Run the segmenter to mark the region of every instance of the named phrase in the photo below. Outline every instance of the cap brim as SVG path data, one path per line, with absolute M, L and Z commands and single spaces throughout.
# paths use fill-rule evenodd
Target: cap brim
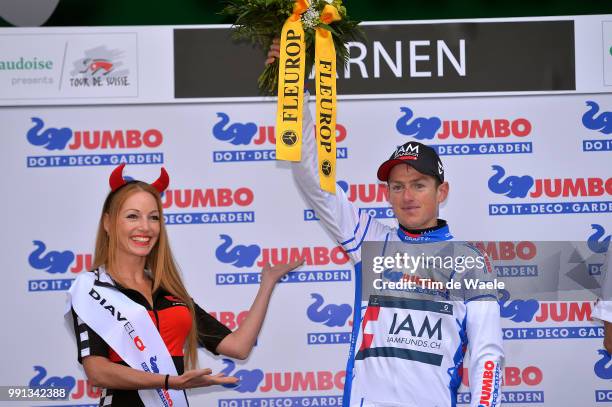
M 409 156 L 403 159 L 391 159 L 384 162 L 379 168 L 377 172 L 377 176 L 379 180 L 384 182 L 388 182 L 389 175 L 393 167 L 399 164 L 405 164 L 409 165 L 419 172 L 423 174 L 432 176 L 439 179 L 436 173 L 431 173 L 426 169 L 421 166 L 418 161 L 410 159 Z

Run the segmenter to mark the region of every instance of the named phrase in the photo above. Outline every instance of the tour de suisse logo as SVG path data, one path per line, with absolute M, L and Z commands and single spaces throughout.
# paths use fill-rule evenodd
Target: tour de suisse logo
M 224 234 L 219 235 L 221 242 L 215 251 L 215 256 L 218 262 L 235 268 L 248 270 L 228 273 L 219 273 L 215 275 L 216 285 L 228 285 L 259 284 L 261 276 L 260 271 L 266 264 L 272 264 L 287 263 L 303 259 L 304 263 L 300 269 L 290 272 L 281 279 L 281 283 L 313 283 L 343 281 L 351 281 L 351 268 L 349 257 L 340 246 L 334 247 L 319 246 L 311 247 L 281 247 L 263 248 L 256 244 L 236 244 L 231 236 Z
M 590 135 L 595 133 L 599 133 L 600 138 L 596 139 L 583 140 L 583 151 L 587 152 L 612 151 L 612 138 L 606 138 L 604 137 L 612 135 L 612 111 L 604 111 L 596 101 L 586 101 L 587 110 L 582 117 L 582 125 L 588 130 Z
M 89 88 L 112 87 L 127 87 L 131 85 L 130 71 L 125 64 L 126 52 L 120 49 L 110 49 L 103 45 L 84 51 L 84 55 L 73 62 L 73 66 L 70 72 L 69 85 L 73 88 Z
M 251 188 L 245 187 L 232 188 L 228 187 L 219 187 L 217 188 L 178 188 L 166 190 L 162 196 L 162 203 L 164 210 L 164 220 L 167 225 L 186 225 L 232 223 L 255 223 L 255 212 L 247 209 L 252 205 L 255 199 L 255 193 Z M 211 209 L 214 211 L 198 211 L 198 209 Z
M 217 112 L 217 121 L 212 128 L 212 134 L 216 140 L 224 143 L 225 148 L 222 150 L 217 150 L 213 151 L 213 163 L 236 162 L 271 161 L 276 160 L 275 137 L 275 125 L 260 125 L 253 122 L 240 122 L 232 121 L 229 114 L 224 112 Z M 348 149 L 339 145 L 347 138 L 347 132 L 345 127 L 340 124 L 336 124 L 336 140 L 339 144 L 337 148 L 337 159 L 344 159 L 348 157 Z
M 27 168 L 85 166 L 118 165 L 122 163 L 131 164 L 160 164 L 164 162 L 163 152 L 135 152 L 146 149 L 157 149 L 162 145 L 164 137 L 161 131 L 155 128 L 144 129 L 130 128 L 111 129 L 94 127 L 90 128 L 74 129 L 38 116 L 30 117 L 31 122 L 23 124 L 30 127 L 25 131 L 25 138 L 30 145 L 36 148 L 41 152 L 69 152 L 69 154 L 48 154 L 27 156 L 26 161 Z
M 351 305 L 345 303 L 341 304 L 327 303 L 322 295 L 318 293 L 311 293 L 310 295 L 312 302 L 306 309 L 306 314 L 309 320 L 322 328 L 326 327 L 324 332 L 307 332 L 307 344 L 312 345 L 341 344 L 350 343 L 352 325 L 352 321 L 349 320 L 353 313 Z M 344 327 L 344 331 L 329 331 L 329 328 L 339 329 Z
M 33 367 L 35 373 L 28 383 L 29 387 L 34 389 L 39 388 L 52 388 L 65 390 L 65 397 L 49 397 L 53 400 L 80 401 L 84 401 L 88 399 L 92 399 L 96 400 L 100 398 L 101 394 L 101 389 L 95 386 L 87 380 L 79 379 L 69 375 L 65 376 L 52 376 L 44 366 L 37 365 Z
M 401 115 L 396 122 L 396 129 L 399 134 L 415 138 L 426 143 L 430 141 L 453 142 L 452 144 L 430 144 L 441 156 L 450 155 L 517 154 L 529 154 L 533 152 L 532 142 L 528 141 L 532 133 L 532 123 L 526 118 L 493 118 L 454 120 L 443 120 L 438 117 L 417 117 L 411 107 L 400 107 Z
M 32 241 L 34 247 L 28 257 L 28 263 L 32 269 L 37 270 L 38 276 L 46 272 L 46 276 L 55 278 L 39 279 L 33 279 L 28 281 L 28 291 L 32 292 L 45 291 L 61 291 L 69 289 L 77 274 L 83 271 L 90 270 L 92 266 L 92 262 L 93 258 L 92 254 L 76 253 L 70 250 L 59 250 L 49 249 L 43 241 L 37 240 Z
M 529 215 L 538 214 L 542 215 L 555 214 L 595 213 L 612 213 L 612 201 L 570 201 L 571 198 L 609 198 L 612 194 L 612 177 L 608 177 L 550 178 L 535 178 L 530 175 L 508 175 L 505 168 L 500 165 L 492 165 L 493 173 L 488 181 L 488 189 L 493 193 L 511 199 L 527 198 L 530 202 L 518 203 L 499 203 L 489 204 L 489 216 L 510 215 Z M 558 199 L 563 197 L 564 201 L 550 202 L 537 202 L 547 198 Z
M 366 211 L 369 216 L 376 218 L 385 218 L 390 219 L 395 217 L 392 209 L 388 204 L 388 189 L 386 184 L 380 183 L 357 183 L 359 184 L 349 183 L 345 180 L 341 180 L 336 183 L 344 192 L 347 196 L 348 200 L 358 206 L 360 212 Z M 304 221 L 318 221 L 319 219 L 313 209 L 304 209 Z

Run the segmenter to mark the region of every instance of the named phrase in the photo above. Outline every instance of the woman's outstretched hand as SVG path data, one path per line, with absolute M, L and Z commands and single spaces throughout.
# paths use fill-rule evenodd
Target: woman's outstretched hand
M 206 387 L 214 385 L 234 384 L 238 383 L 239 379 L 232 376 L 225 376 L 223 373 L 212 375 L 212 370 L 208 368 L 203 369 L 196 369 L 187 371 L 179 376 L 171 376 L 168 381 L 168 387 L 174 389 L 186 389 L 202 387 Z
M 305 260 L 301 259 L 292 263 L 284 264 L 278 264 L 272 267 L 268 263 L 263 267 L 262 272 L 261 283 L 270 282 L 275 284 L 284 276 L 291 271 L 297 268 L 303 264 Z

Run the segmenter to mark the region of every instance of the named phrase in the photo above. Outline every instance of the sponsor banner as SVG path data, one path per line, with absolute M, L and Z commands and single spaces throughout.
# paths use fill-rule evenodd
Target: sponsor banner
M 34 104 L 43 99 L 135 98 L 138 96 L 138 36 L 137 32 L 125 33 L 115 33 L 111 32 L 58 34 L 48 33 L 41 29 L 34 33 L 24 35 L 0 33 L 0 87 L 2 91 L 0 98 L 7 100 L 13 99 L 30 100 Z
M 480 22 L 463 23 L 363 25 L 367 41 L 348 43 L 350 56 L 345 70 L 338 72 L 337 86 L 341 95 L 360 95 L 474 92 L 575 91 L 576 87 L 574 60 L 574 21 Z M 234 46 L 228 29 L 174 29 L 175 64 L 175 95 L 177 99 L 188 98 L 251 97 L 258 95 L 255 78 L 263 55 L 246 45 Z M 227 64 L 208 64 L 210 58 L 227 61 Z M 207 66 L 207 75 L 201 75 L 201 66 Z M 557 81 L 546 80 L 552 73 Z M 253 61 L 251 66 L 243 61 Z
M 262 248 L 256 244 L 245 245 L 241 244 L 234 244 L 233 237 L 221 233 L 220 238 L 222 242 L 215 251 L 216 258 L 219 263 L 233 266 L 235 268 L 262 268 L 269 264 L 273 265 L 281 263 L 288 263 L 300 260 L 304 260 L 304 265 L 298 270 L 290 272 L 281 279 L 279 283 L 310 283 L 333 282 L 344 282 L 351 281 L 353 272 L 347 255 L 340 246 L 330 248 L 322 246 L 310 247 L 282 247 Z M 257 271 L 250 271 L 244 272 L 220 273 L 215 274 L 216 285 L 240 285 L 259 284 L 261 280 L 261 273 Z M 332 267 L 337 266 L 342 269 L 317 269 L 326 266 Z M 314 266 L 315 270 L 305 269 Z
M 603 327 L 585 326 L 583 327 L 572 327 L 565 328 L 553 327 L 531 328 L 503 328 L 503 336 L 505 340 L 517 340 L 540 339 L 573 339 L 596 338 L 604 338 L 604 332 Z
M 514 175 L 507 174 L 506 169 L 500 165 L 495 164 L 491 166 L 493 173 L 488 180 L 487 185 L 490 192 L 514 200 L 525 199 L 529 202 L 513 203 L 491 203 L 488 207 L 489 216 L 523 215 L 583 214 L 606 213 L 612 212 L 612 201 L 604 199 L 612 197 L 612 179 L 606 175 L 602 177 L 596 175 L 585 177 L 548 178 L 548 177 L 537 178 L 530 175 Z M 576 201 L 577 198 L 604 198 L 600 201 Z
M 361 23 L 367 39 L 362 42 L 355 41 L 348 44 L 350 56 L 347 67 L 338 72 L 338 99 L 368 98 L 447 97 L 464 95 L 540 94 L 544 92 L 583 93 L 605 93 L 612 84 L 612 58 L 609 41 L 612 21 L 609 16 L 595 16 L 517 18 L 482 20 L 443 20 L 423 22 L 392 21 L 383 23 Z M 117 28 L 87 27 L 4 28 L 0 30 L 0 85 L 3 89 L 0 105 L 53 105 L 78 100 L 101 104 L 133 104 L 264 100 L 256 87 L 266 53 L 248 44 L 232 40 L 230 25 L 207 26 L 127 27 L 119 32 Z M 596 48 L 575 49 L 576 44 L 597 44 Z M 314 92 L 314 84 L 309 80 L 306 87 Z M 225 61 L 221 65 L 210 61 Z M 527 146 L 513 146 L 520 150 Z
M 600 138 L 592 139 L 587 139 L 582 141 L 582 150 L 585 152 L 605 152 L 612 151 L 612 139 L 608 138 L 612 133 L 612 111 L 610 111 L 609 105 L 600 105 L 597 101 L 589 100 L 586 103 L 586 110 L 582 117 L 582 124 L 590 137 L 598 136 Z M 612 59 L 611 54 L 609 59 Z
M 28 257 L 28 264 L 32 272 L 27 273 L 30 275 L 35 275 L 39 277 L 28 280 L 27 285 L 27 291 L 31 292 L 52 291 L 64 291 L 69 289 L 77 274 L 84 271 L 91 269 L 92 265 L 93 255 L 88 253 L 75 253 L 70 250 L 56 250 L 46 245 L 42 240 L 33 240 L 34 247 Z M 54 278 L 40 278 L 41 276 L 56 277 Z
M 290 397 L 257 398 L 244 399 L 242 398 L 234 399 L 218 399 L 218 407 L 247 407 L 245 406 L 254 407 L 292 406 L 310 407 L 315 406 L 342 406 L 342 395 L 337 396 L 312 396 Z
M 174 210 L 188 208 L 224 208 L 239 207 L 244 210 L 252 205 L 255 199 L 255 192 L 249 187 L 225 188 L 201 188 L 187 189 L 179 188 L 166 190 L 162 197 L 162 204 L 165 211 L 164 220 L 167 225 L 191 225 L 214 224 L 243 223 L 255 223 L 255 212 L 239 210 L 229 211 L 195 212 L 174 212 Z
M 126 128 L 110 129 L 93 126 L 89 128 L 64 127 L 64 123 L 50 123 L 47 118 L 37 117 L 31 117 L 31 122 L 18 126 L 24 132 L 23 139 L 29 144 L 30 150 L 39 153 L 26 156 L 26 168 L 109 166 L 116 166 L 123 163 L 131 165 L 156 164 L 164 164 L 164 152 L 139 152 L 143 150 L 156 149 L 162 146 L 164 139 L 163 132 L 155 128 L 144 129 Z M 68 152 L 81 154 L 66 154 L 58 155 L 54 152 Z M 45 150 L 54 153 L 41 155 Z M 125 153 L 126 150 L 134 152 Z
M 0 35 L 61 37 L 126 32 L 125 43 L 107 45 L 110 50 L 129 45 L 131 32 L 137 34 L 137 96 L 30 99 L 0 99 L 0 118 L 4 134 L 0 148 L 7 153 L 0 165 L 4 177 L 5 255 L 5 324 L 19 334 L 3 336 L 0 345 L 9 350 L 0 378 L 6 383 L 48 385 L 74 380 L 66 406 L 98 404 L 99 390 L 87 383 L 75 357 L 74 335 L 57 322 L 56 311 L 62 307 L 66 290 L 80 273 L 91 268 L 97 225 L 113 166 L 126 161 L 126 175 L 149 182 L 156 179 L 163 164 L 172 178 L 162 201 L 170 244 L 190 295 L 200 306 L 233 331 L 245 320 L 258 289 L 263 264 L 305 259 L 305 264 L 288 275 L 274 290 L 263 328 L 247 361 L 231 361 L 199 349 L 200 365 L 242 378 L 240 387 L 189 392 L 192 405 L 338 405 L 350 340 L 372 334 L 372 347 L 362 350 L 365 357 L 377 349 L 393 349 L 393 355 L 411 356 L 407 349 L 427 353 L 436 362 L 441 347 L 458 337 L 457 322 L 466 312 L 463 300 L 448 308 L 421 309 L 407 297 L 391 308 L 388 301 L 354 303 L 354 290 L 361 276 L 335 240 L 326 234 L 313 209 L 298 192 L 288 164 L 273 162 L 275 101 L 255 96 L 237 104 L 233 98 L 174 98 L 173 48 L 174 30 L 186 27 L 0 29 Z M 458 241 L 469 241 L 492 260 L 481 282 L 468 288 L 491 292 L 490 301 L 499 303 L 505 354 L 503 400 L 508 405 L 574 406 L 610 405 L 611 361 L 603 349 L 602 324 L 592 319 L 598 294 L 593 289 L 606 278 L 605 256 L 611 243 L 609 161 L 612 100 L 605 79 L 603 30 L 609 15 L 520 20 L 574 22 L 576 91 L 510 92 L 403 94 L 346 95 L 340 104 L 336 139 L 338 143 L 338 185 L 358 211 L 370 215 L 370 232 L 384 224 L 397 226 L 385 184 L 377 182 L 376 169 L 396 147 L 412 140 L 431 145 L 440 153 L 451 192 L 438 211 Z M 351 79 L 339 72 L 340 80 L 362 79 L 360 62 L 364 64 L 369 81 L 386 81 L 397 59 L 395 41 L 372 39 L 367 43 L 361 60 L 360 44 L 352 46 Z M 433 77 L 390 78 L 395 81 L 445 81 L 456 71 L 449 57 L 461 58 L 450 39 L 443 51 L 444 77 L 437 77 L 437 60 L 416 60 L 416 72 L 428 69 Z M 588 286 L 565 301 L 539 293 L 554 275 L 567 287 Z M 258 76 L 263 55 L 256 55 L 230 68 Z M 549 241 L 582 242 L 577 256 L 568 248 L 558 250 L 560 257 L 544 248 Z M 410 73 L 410 41 L 422 40 L 417 37 L 399 40 L 403 73 Z M 442 26 L 452 22 L 390 23 L 383 26 Z M 433 282 L 418 294 L 429 304 L 437 293 Z M 458 401 L 467 406 L 469 388 L 465 371 Z M 432 38 L 430 46 L 413 45 L 416 57 L 438 48 Z M 466 40 L 466 82 L 471 71 L 473 49 Z M 572 355 L 571 372 L 559 368 L 559 355 Z M 399 268 L 379 273 L 389 283 L 397 283 Z M 352 339 L 353 319 L 361 313 L 365 326 L 358 324 Z M 399 359 L 398 366 L 413 362 L 420 374 L 422 361 Z M 458 22 L 470 24 L 520 22 L 500 20 Z M 37 59 L 55 58 L 49 45 Z M 69 92 L 108 92 L 83 86 Z M 462 366 L 471 369 L 468 349 Z M 40 347 L 40 333 L 44 331 L 47 347 Z M 199 75 L 207 71 L 210 61 L 200 66 Z M 186 52 L 200 53 L 201 43 Z M 421 281 L 409 276 L 406 281 L 420 285 Z M 3 70 L 0 79 L 15 74 Z M 340 232 L 354 235 L 354 227 Z M 380 78 L 373 77 L 377 63 Z
M 45 388 L 58 389 L 65 390 L 65 396 L 56 398 L 52 397 L 47 398 L 47 400 L 70 402 L 66 406 L 72 405 L 87 406 L 96 406 L 99 405 L 90 403 L 99 399 L 102 393 L 102 389 L 94 386 L 90 381 L 85 378 L 82 379 L 74 376 L 68 375 L 63 376 L 57 375 L 57 370 L 51 368 L 45 365 L 33 365 L 29 371 L 34 371 L 27 385 L 30 389 Z
M 306 314 L 310 322 L 317 324 L 317 329 L 321 329 L 324 327 L 334 329 L 334 331 L 322 332 L 307 332 L 307 345 L 314 345 L 341 344 L 350 344 L 351 332 L 346 332 L 351 330 L 353 325 L 353 321 L 348 319 L 353 316 L 353 310 L 350 304 L 346 303 L 341 304 L 327 303 L 321 293 L 311 293 L 310 296 L 313 301 L 306 309 Z
M 262 124 L 251 121 L 238 121 L 234 112 L 216 112 L 217 120 L 211 129 L 212 137 L 221 145 L 220 149 L 215 148 L 212 153 L 212 163 L 225 163 L 271 161 L 276 161 L 276 132 L 274 124 Z M 341 143 L 347 138 L 347 128 L 341 124 L 336 124 L 336 142 Z M 338 159 L 348 159 L 348 148 L 341 145 L 337 148 L 336 155 Z
M 519 404 L 521 405 L 526 404 L 545 403 L 544 391 L 501 391 L 501 402 L 504 404 Z M 463 392 L 458 394 L 457 400 L 457 404 L 462 405 L 469 405 L 471 402 L 471 397 L 470 393 L 465 393 Z

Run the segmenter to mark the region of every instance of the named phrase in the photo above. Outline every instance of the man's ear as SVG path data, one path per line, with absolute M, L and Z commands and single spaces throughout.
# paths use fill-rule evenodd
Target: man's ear
M 440 204 L 446 200 L 448 196 L 449 190 L 449 186 L 448 182 L 444 182 L 438 186 L 437 191 L 437 200 L 438 204 Z

